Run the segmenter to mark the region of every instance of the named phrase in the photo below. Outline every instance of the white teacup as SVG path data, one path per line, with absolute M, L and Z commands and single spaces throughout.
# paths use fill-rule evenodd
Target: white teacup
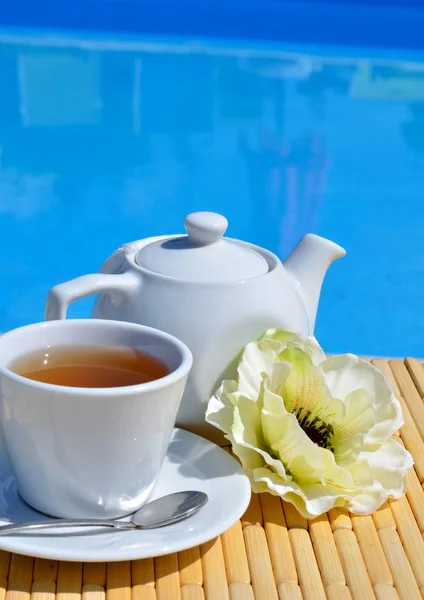
M 20 493 L 26 502 L 38 510 L 52 516 L 68 518 L 113 518 L 134 512 L 148 500 L 159 474 L 170 440 L 181 398 L 192 363 L 192 356 L 187 346 L 173 336 L 152 328 L 120 321 L 79 319 L 44 322 L 15 329 L 0 337 L 0 375 L 1 417 L 6 444 Z M 137 385 L 111 388 L 85 388 L 58 386 L 29 379 L 12 372 L 9 366 L 28 353 L 48 347 L 73 346 L 120 346 L 143 351 L 163 361 L 171 372 L 165 377 Z

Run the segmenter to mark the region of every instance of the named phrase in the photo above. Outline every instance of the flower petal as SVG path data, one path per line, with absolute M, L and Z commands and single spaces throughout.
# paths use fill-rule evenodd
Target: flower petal
M 411 454 L 398 443 L 394 440 L 390 439 L 375 452 L 363 453 L 363 455 L 368 457 L 368 463 L 373 473 L 374 477 L 387 492 L 395 498 L 398 498 L 406 492 L 407 480 L 407 470 L 413 466 L 413 460 Z
M 275 395 L 282 399 L 286 383 L 292 369 L 292 365 L 288 362 L 282 361 L 274 362 L 271 368 L 269 377 L 266 378 L 265 382 L 265 386 Z
M 320 366 L 332 395 L 343 400 L 349 394 L 358 389 L 363 388 L 372 396 L 375 413 L 375 424 L 368 432 L 365 441 L 370 444 L 380 444 L 386 442 L 403 423 L 402 411 L 398 401 L 395 397 L 382 373 L 371 364 L 351 354 L 327 358 Z
M 262 484 L 266 484 L 268 491 L 274 495 L 280 496 L 286 501 L 292 503 L 303 517 L 310 519 L 326 512 L 335 506 L 343 506 L 347 502 L 339 493 L 318 483 L 307 484 L 300 487 L 296 482 L 288 480 L 284 480 L 270 470 L 261 468 L 253 471 L 250 476 L 252 487 L 262 491 L 264 489 Z
M 346 507 L 351 513 L 361 515 L 363 516 L 372 514 L 375 511 L 388 499 L 388 492 L 380 487 L 378 488 L 367 488 L 349 498 L 346 503 Z
M 362 459 L 363 460 L 358 460 L 347 467 L 352 477 L 353 484 L 362 491 L 368 488 L 372 488 L 375 482 L 373 473 L 367 461 Z
M 237 382 L 229 380 L 224 381 L 213 397 L 209 401 L 206 413 L 206 421 L 219 429 L 225 433 L 229 433 L 233 422 L 233 418 L 234 404 L 231 398 L 231 394 L 237 390 L 238 386 Z
M 261 411 L 257 403 L 244 396 L 237 397 L 237 405 L 234 409 L 233 416 L 233 422 L 231 432 L 237 442 L 256 448 L 266 449 L 262 428 L 261 417 Z
M 375 422 L 375 412 L 373 406 L 373 397 L 364 389 L 360 389 L 349 393 L 345 399 L 346 412 L 342 421 L 338 424 L 334 426 L 333 447 L 336 460 L 339 464 L 346 464 L 354 462 L 363 448 L 364 442 L 364 438 Z
M 303 481 L 311 481 L 315 482 L 323 480 L 325 471 L 324 463 L 321 454 L 321 449 L 315 444 L 310 439 L 303 431 L 299 425 L 296 418 L 293 414 L 278 415 L 269 413 L 262 409 L 262 426 L 266 443 L 283 463 L 286 470 L 288 470 L 296 480 Z
M 312 361 L 315 365 L 319 365 L 326 357 L 322 349 L 314 336 L 305 337 L 297 333 L 287 329 L 273 329 L 268 329 L 263 335 L 261 339 L 272 339 L 278 341 L 285 347 L 297 347 L 302 349 L 311 357 Z
M 288 414 L 281 396 L 270 391 L 268 386 L 269 384 L 269 379 L 265 379 L 262 391 L 262 406 L 263 410 L 273 414 L 279 415 L 283 415 Z
M 278 360 L 291 363 L 292 367 L 284 386 L 282 395 L 287 412 L 292 412 L 305 414 L 309 412 L 312 416 L 319 416 L 320 420 L 331 423 L 339 422 L 343 417 L 345 412 L 343 403 L 339 400 L 334 399 L 331 395 L 319 367 L 314 365 L 309 355 L 298 348 L 287 348 L 278 355 Z M 278 393 L 279 387 L 271 377 L 270 388 L 274 393 Z
M 227 437 L 232 445 L 232 449 L 234 453 L 240 460 L 242 465 L 248 476 L 254 469 L 261 468 L 266 466 L 266 462 L 263 457 L 261 453 L 256 450 L 246 445 L 241 445 L 236 442 L 230 433 Z
M 268 451 L 264 438 L 261 423 L 258 427 L 257 419 L 261 420 L 260 411 L 258 413 L 251 411 L 250 418 L 246 418 L 246 412 L 245 408 L 248 404 L 249 400 L 245 398 L 241 398 L 238 405 L 234 411 L 234 420 L 230 436 L 227 436 L 233 444 L 233 448 L 236 454 L 243 460 L 246 449 L 253 451 L 260 456 L 260 460 L 261 464 L 267 464 L 274 468 L 276 472 L 282 476 L 286 475 L 284 464 L 278 459 L 273 458 Z M 247 458 L 252 463 L 254 458 L 249 454 Z M 259 459 L 255 458 L 255 464 Z
M 258 342 L 253 342 L 248 344 L 243 351 L 241 360 L 237 369 L 238 373 L 238 387 L 239 391 L 252 398 L 257 398 L 260 392 L 263 379 L 270 372 L 272 364 L 275 360 L 282 347 L 278 341 L 270 340 L 261 340 Z

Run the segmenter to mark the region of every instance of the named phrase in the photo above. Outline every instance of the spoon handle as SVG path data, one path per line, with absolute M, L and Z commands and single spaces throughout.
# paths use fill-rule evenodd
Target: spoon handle
M 40 530 L 57 528 L 78 527 L 106 527 L 120 529 L 135 529 L 136 525 L 130 521 L 98 520 L 100 519 L 57 519 L 49 521 L 36 521 L 20 523 L 16 523 L 0 526 L 0 535 L 6 535 L 10 533 L 28 532 L 34 530 Z

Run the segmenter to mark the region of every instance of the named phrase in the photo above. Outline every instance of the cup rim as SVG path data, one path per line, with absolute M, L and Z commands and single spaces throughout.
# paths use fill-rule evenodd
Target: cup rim
M 5 365 L 0 364 L 0 375 L 28 387 L 69 395 L 79 396 L 82 394 L 98 398 L 122 396 L 139 392 L 146 392 L 153 391 L 167 387 L 177 382 L 189 374 L 193 361 L 192 354 L 186 344 L 176 337 L 156 328 L 129 322 L 116 320 L 87 318 L 85 319 L 68 319 L 39 322 L 19 327 L 0 335 L 0 347 L 17 333 L 39 329 L 51 329 L 70 326 L 78 328 L 88 326 L 96 328 L 109 327 L 119 329 L 128 329 L 142 333 L 148 333 L 177 348 L 181 355 L 181 362 L 177 368 L 170 373 L 158 379 L 134 385 L 113 387 L 97 388 L 66 386 L 42 382 L 30 379 L 16 373 Z

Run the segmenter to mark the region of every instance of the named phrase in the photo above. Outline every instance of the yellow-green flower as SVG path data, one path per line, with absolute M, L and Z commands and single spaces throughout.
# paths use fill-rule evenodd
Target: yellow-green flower
M 226 380 L 209 402 L 205 420 L 225 432 L 249 477 L 254 491 L 259 492 L 268 491 L 294 504 L 303 516 L 312 518 L 334 507 L 343 507 L 356 514 L 371 514 L 390 496 L 397 498 L 406 493 L 407 471 L 413 464 L 412 456 L 390 436 L 403 424 L 401 408 L 380 371 L 367 362 L 351 354 L 327 358 L 314 338 L 305 338 L 287 330 L 273 329 L 267 331 L 261 339 L 247 345 L 244 349 L 238 367 L 238 381 Z

